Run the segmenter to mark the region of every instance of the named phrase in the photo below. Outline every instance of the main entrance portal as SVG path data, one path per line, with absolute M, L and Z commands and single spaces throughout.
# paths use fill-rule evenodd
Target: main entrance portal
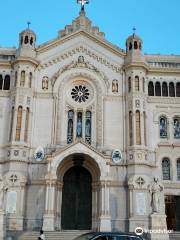
M 88 170 L 81 166 L 75 166 L 71 168 L 65 173 L 63 180 L 62 203 L 62 214 L 61 223 L 62 229 L 75 230 L 86 230 L 91 229 L 92 221 L 92 179 L 91 175 Z

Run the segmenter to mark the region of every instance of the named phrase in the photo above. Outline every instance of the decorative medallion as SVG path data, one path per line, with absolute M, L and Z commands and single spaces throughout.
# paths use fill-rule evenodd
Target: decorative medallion
M 121 162 L 122 158 L 122 154 L 120 150 L 119 149 L 115 149 L 112 153 L 112 161 L 117 164 Z
M 73 100 L 74 98 L 74 101 L 79 102 L 79 103 L 84 102 L 89 99 L 89 94 L 90 96 L 89 89 L 86 88 L 86 86 L 80 85 L 78 86 L 76 86 L 72 89 L 71 94 Z
M 38 162 L 43 160 L 45 156 L 45 155 L 43 147 L 39 146 L 35 151 L 34 154 L 34 158 L 37 160 L 35 161 L 39 161 Z

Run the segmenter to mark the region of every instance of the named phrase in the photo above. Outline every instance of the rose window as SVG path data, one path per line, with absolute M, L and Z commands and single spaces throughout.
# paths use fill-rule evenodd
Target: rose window
M 80 102 L 84 102 L 89 99 L 89 91 L 85 86 L 79 85 L 80 86 L 76 86 L 72 89 L 71 93 L 72 99 L 73 99 L 77 102 L 82 103 Z

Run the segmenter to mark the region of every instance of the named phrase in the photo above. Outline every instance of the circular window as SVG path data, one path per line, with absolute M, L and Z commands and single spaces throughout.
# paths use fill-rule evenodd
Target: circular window
M 90 95 L 89 91 L 90 90 L 85 87 L 87 86 L 79 85 L 77 86 L 76 86 L 72 89 L 71 94 L 72 99 L 74 99 L 74 101 L 79 102 L 79 103 L 84 102 L 89 99 L 89 95 Z

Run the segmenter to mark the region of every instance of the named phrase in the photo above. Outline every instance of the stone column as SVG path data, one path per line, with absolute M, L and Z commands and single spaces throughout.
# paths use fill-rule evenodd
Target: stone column
M 22 119 L 21 126 L 20 141 L 23 142 L 24 142 L 24 136 L 25 130 L 26 116 L 26 109 L 23 108 L 22 111 Z
M 60 182 L 57 183 L 56 192 L 56 200 L 57 198 L 56 203 L 56 230 L 60 231 L 61 229 L 61 215 L 62 199 L 62 192 L 63 184 Z
M 93 231 L 97 231 L 98 229 L 98 188 L 97 183 L 94 183 L 92 186 L 92 229 Z
M 4 210 L 0 209 L 0 240 L 5 240 L 6 238 L 6 218 Z
M 111 225 L 110 210 L 110 206 L 109 200 L 110 202 L 109 195 L 109 182 L 107 181 L 101 181 L 100 186 L 100 218 L 100 225 L 99 230 L 102 231 L 111 231 Z
M 135 145 L 136 145 L 136 113 L 132 113 L 132 131 L 133 135 L 132 138 L 132 144 Z
M 55 210 L 56 212 L 55 205 L 55 193 L 56 179 L 54 179 L 48 178 L 46 181 L 46 200 L 45 209 L 45 213 L 43 217 L 43 230 L 48 231 L 54 231 L 55 229 Z

